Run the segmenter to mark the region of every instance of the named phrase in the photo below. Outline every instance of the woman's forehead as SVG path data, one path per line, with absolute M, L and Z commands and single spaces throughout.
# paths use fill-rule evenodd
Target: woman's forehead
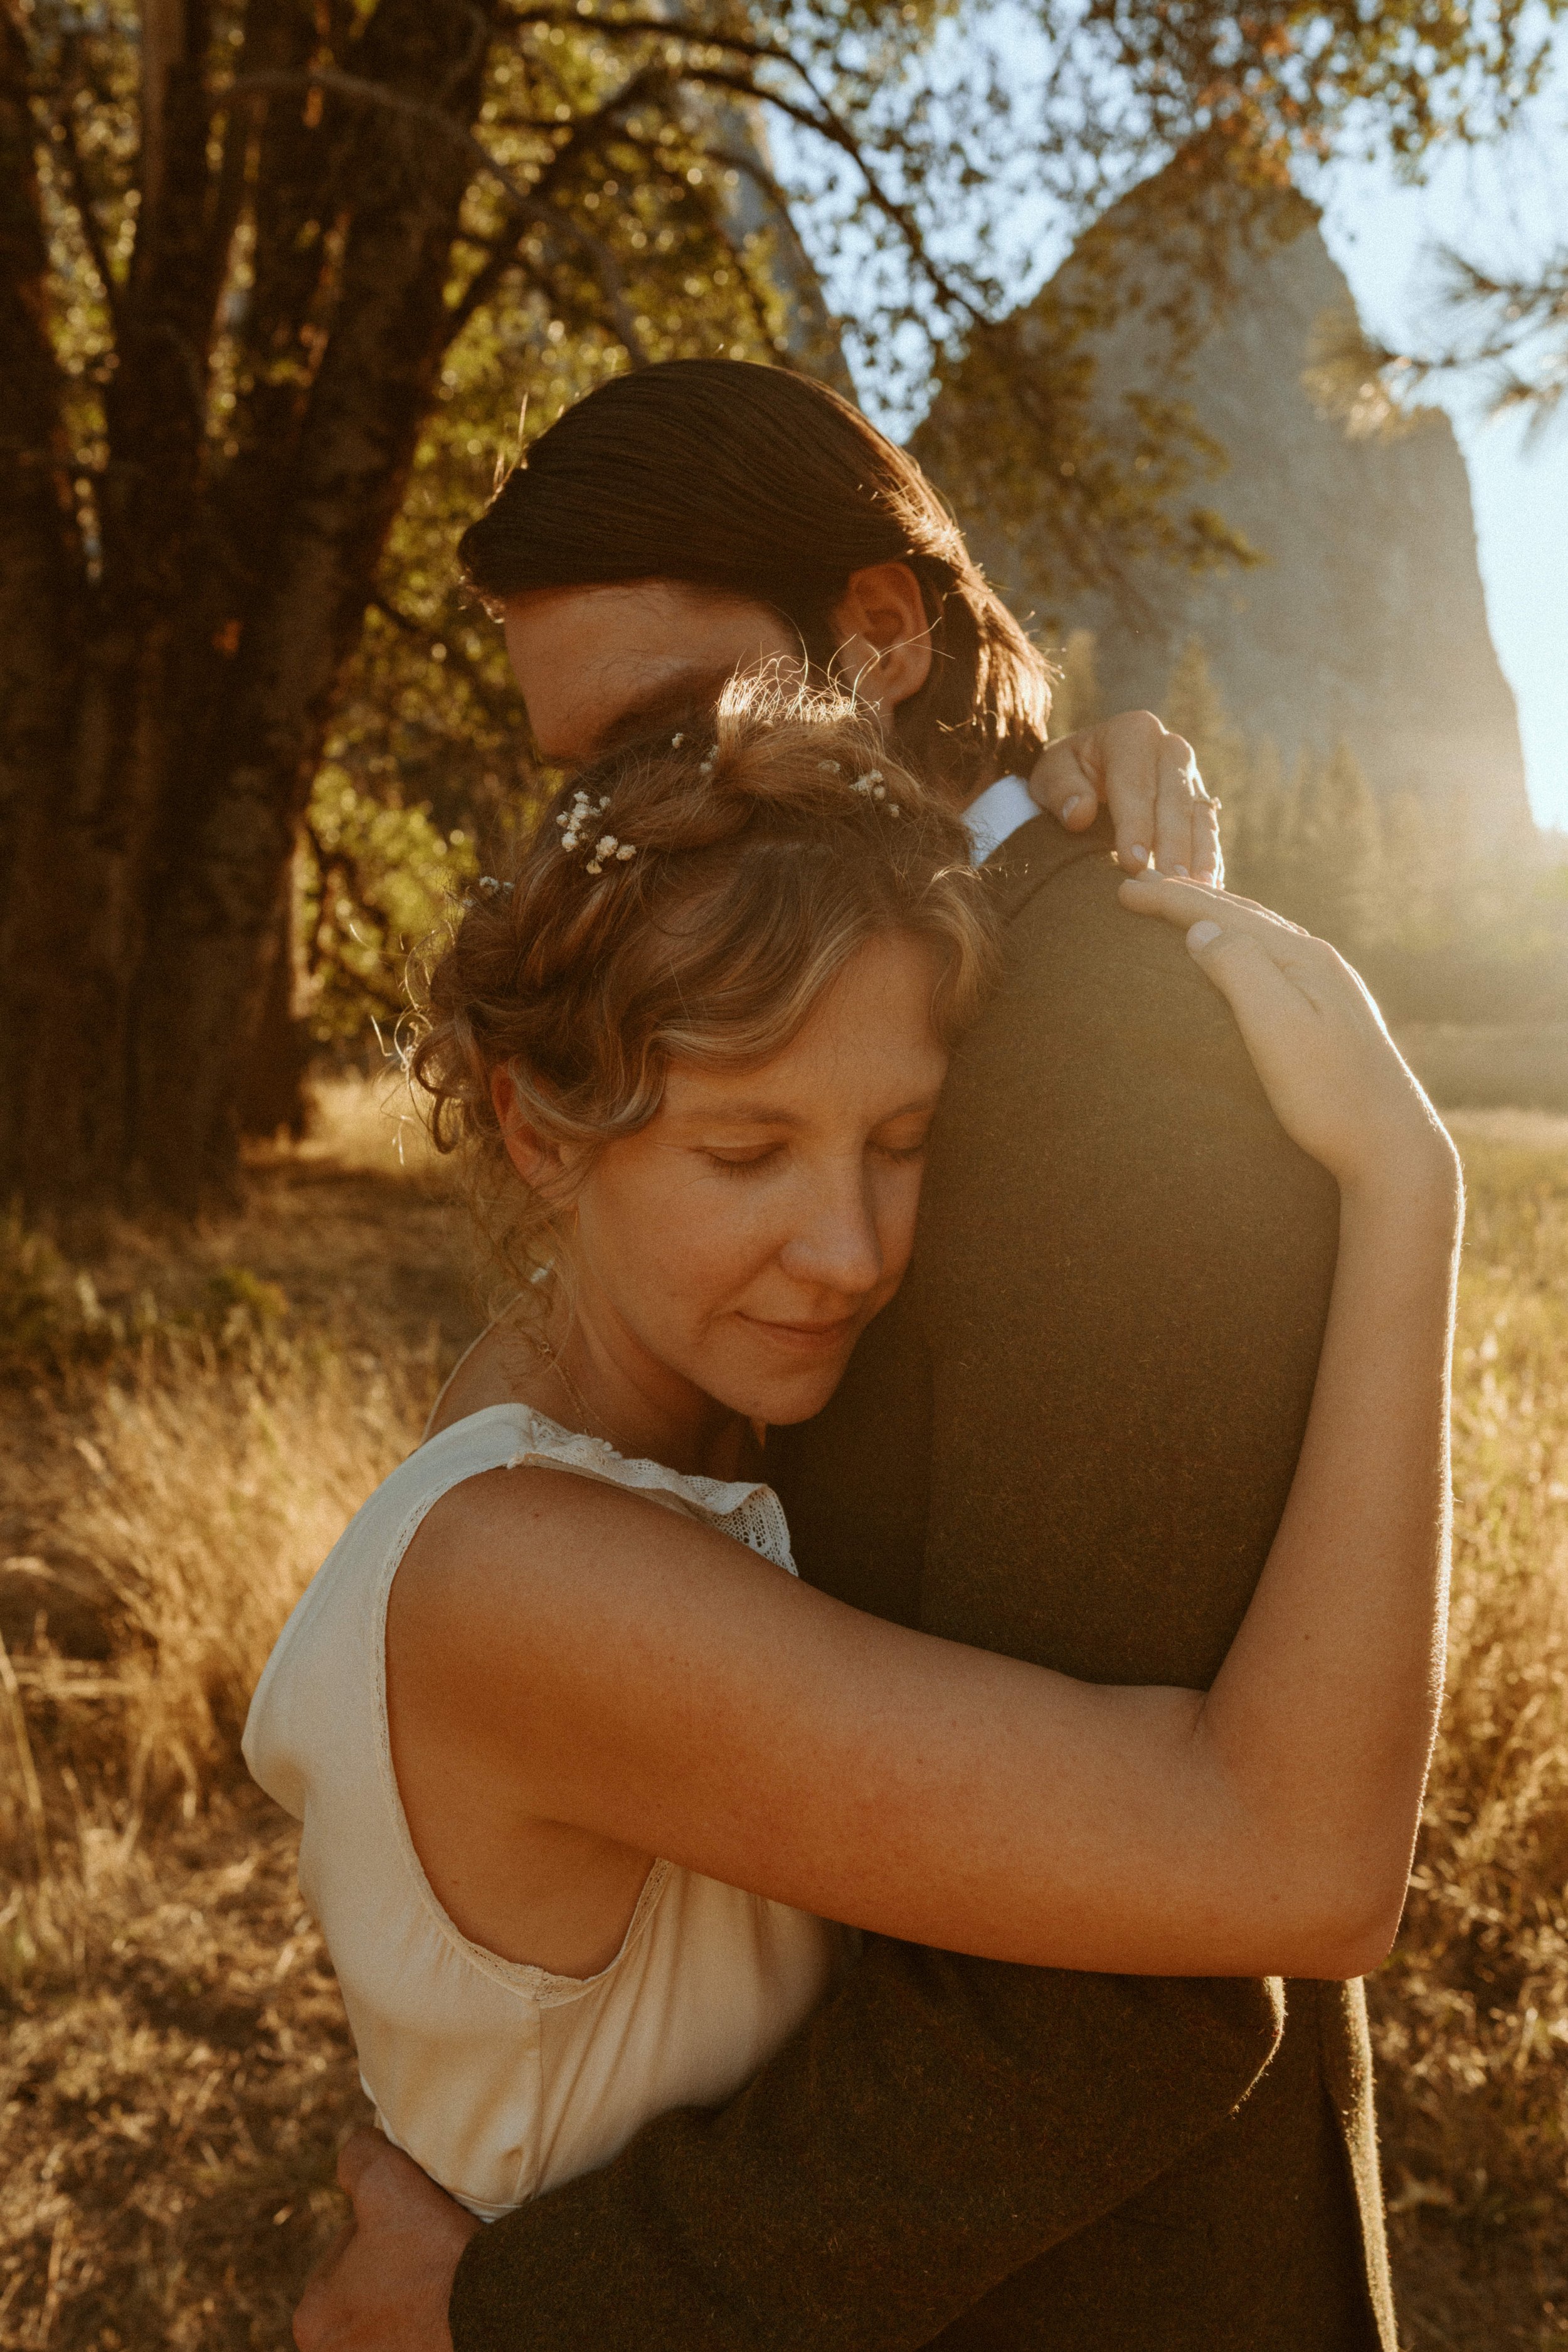
M 825 990 L 793 1038 L 768 1059 L 741 1067 L 717 1067 L 673 1059 L 667 1073 L 662 1114 L 668 1122 L 724 1118 L 739 1125 L 804 1126 L 847 1109 L 878 1121 L 935 1096 L 948 1060 L 931 1018 L 932 985 L 939 957 L 931 943 L 897 932 L 866 941 Z

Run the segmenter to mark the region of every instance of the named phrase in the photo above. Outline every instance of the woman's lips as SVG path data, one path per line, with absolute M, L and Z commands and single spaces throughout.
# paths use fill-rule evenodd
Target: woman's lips
M 840 1349 L 856 1338 L 862 1319 L 858 1313 L 815 1323 L 778 1320 L 742 1313 L 738 1318 L 779 1345 L 805 1354 L 827 1354 Z

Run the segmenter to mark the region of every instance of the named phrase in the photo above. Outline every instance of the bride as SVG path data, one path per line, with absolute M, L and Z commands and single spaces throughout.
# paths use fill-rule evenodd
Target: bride
M 1446 1381 L 1460 1188 L 1452 1150 L 1357 980 L 1331 949 L 1259 909 L 1146 873 L 1121 887 L 1131 912 L 1183 926 L 1201 968 L 1229 1002 L 1279 1119 L 1341 1186 L 1339 1267 L 1306 1442 L 1263 1579 L 1212 1690 L 1100 1687 L 863 1616 L 795 1580 L 781 1507 L 764 1482 L 764 1430 L 817 1412 L 909 1261 L 926 1140 L 952 1043 L 997 977 L 993 915 L 959 818 L 894 762 L 874 724 L 847 702 L 782 697 L 752 682 L 728 689 L 713 729 L 607 753 L 528 843 L 510 883 L 484 882 L 429 975 L 415 1074 L 432 1096 L 437 1140 L 467 1149 L 519 1297 L 459 1369 L 426 1441 L 361 1509 L 288 1622 L 254 1697 L 245 1749 L 256 1779 L 303 1823 L 300 1883 L 331 1947 L 380 2127 L 477 2216 L 489 2219 L 607 2159 L 657 2111 L 726 2098 L 816 2001 L 855 1929 L 1038 1966 L 1167 1975 L 1358 1975 L 1387 1952 L 1400 1913 L 1438 1696 L 1446 1563 Z

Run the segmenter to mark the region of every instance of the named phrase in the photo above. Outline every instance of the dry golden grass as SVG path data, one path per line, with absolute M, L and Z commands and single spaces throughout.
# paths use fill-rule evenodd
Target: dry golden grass
M 422 1146 L 349 1084 L 329 1094 L 317 1138 L 300 1151 L 258 1154 L 246 1216 L 195 1236 L 100 1235 L 90 1294 L 44 1257 L 0 1262 L 1 1559 L 0 1621 L 12 1666 L 0 1666 L 0 2346 L 41 2352 L 286 2347 L 290 2301 L 338 2210 L 330 2179 L 336 2142 L 363 2109 L 334 1987 L 293 1885 L 293 1832 L 246 1785 L 236 1746 L 247 1693 L 279 1620 L 351 1511 L 413 1439 L 437 1375 L 468 1329 L 459 1233 Z M 1568 2340 L 1568 1120 L 1500 1115 L 1458 1120 L 1472 1187 L 1457 1410 L 1458 1555 L 1450 1700 L 1401 1950 L 1373 1987 L 1394 2243 L 1405 2333 L 1412 2352 L 1543 2352 Z
M 248 1695 L 282 1618 L 355 1507 L 414 1442 L 439 1375 L 470 1327 L 453 1225 L 426 1152 L 359 1087 L 329 1090 L 315 1139 L 297 1153 L 258 1153 L 247 1213 L 228 1224 L 159 1240 L 130 1229 L 101 1236 L 89 1284 L 12 1236 L 9 1301 L 0 1301 L 0 1407 L 6 1426 L 0 1518 L 0 1844 L 8 1892 L 0 1898 L 0 2345 L 20 2347 L 284 2347 L 293 2295 L 336 2211 L 331 2177 L 337 2142 L 363 2107 L 335 1988 L 293 1884 L 295 1832 L 246 1782 L 237 1748 Z
M 1373 1985 L 1386 2179 L 1405 2325 L 1421 2349 L 1568 2347 L 1568 1122 L 1505 1113 L 1453 1118 L 1466 1160 L 1469 1208 L 1457 1365 L 1455 1429 L 1456 1556 L 1447 1703 L 1409 1906 L 1397 1953 Z

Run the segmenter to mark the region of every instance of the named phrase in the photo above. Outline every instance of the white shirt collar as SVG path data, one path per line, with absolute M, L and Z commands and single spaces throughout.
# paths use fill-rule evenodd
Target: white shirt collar
M 984 863 L 1007 838 L 1041 812 L 1022 778 L 1007 774 L 988 786 L 963 811 L 963 820 L 972 836 L 975 864 Z

